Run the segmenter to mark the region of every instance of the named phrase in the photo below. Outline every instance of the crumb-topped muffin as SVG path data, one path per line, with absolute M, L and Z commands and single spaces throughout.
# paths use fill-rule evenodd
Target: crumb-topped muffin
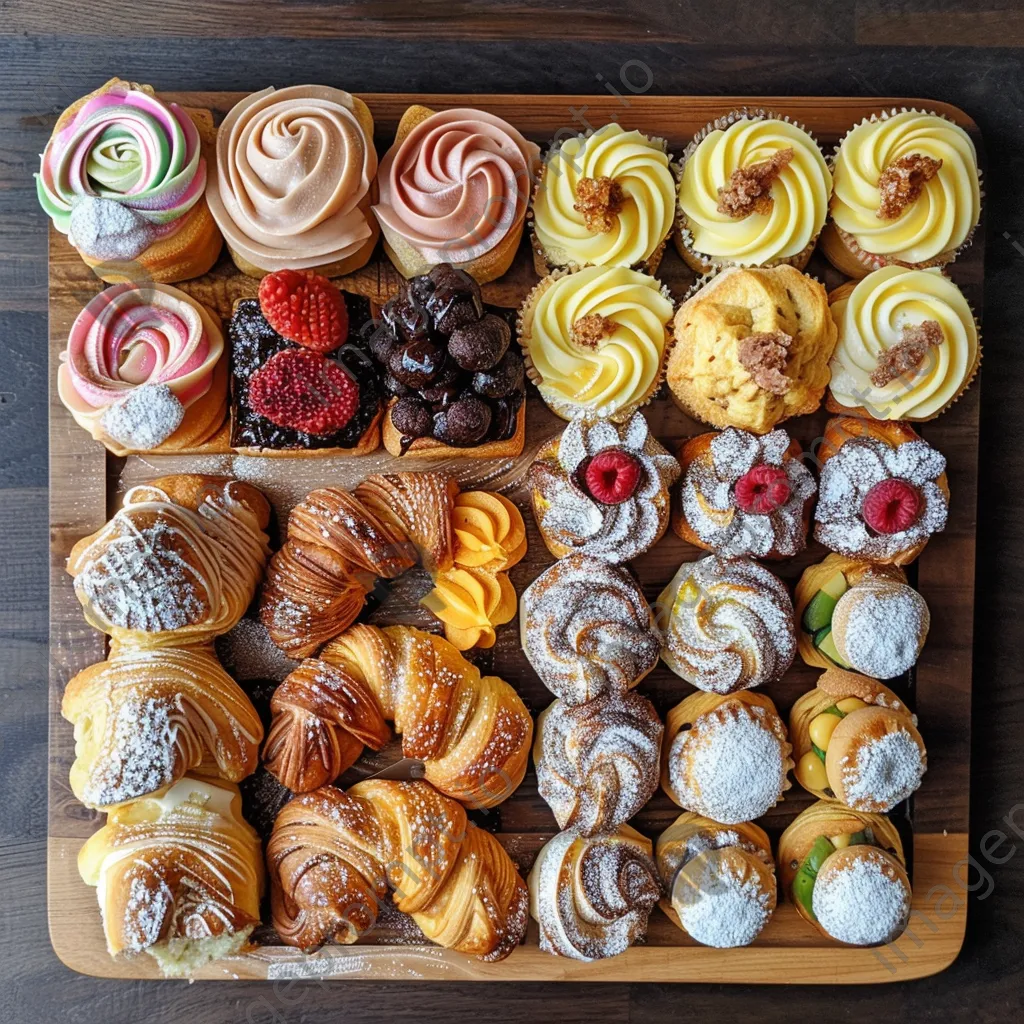
M 678 309 L 673 322 L 674 342 L 667 361 L 666 379 L 677 404 L 691 417 L 719 428 L 734 426 L 759 434 L 770 432 L 780 421 L 817 410 L 829 381 L 829 362 L 835 346 L 836 328 L 828 309 L 826 291 L 820 283 L 790 266 L 758 269 L 727 268 L 714 276 Z
M 833 180 L 819 146 L 806 130 L 784 118 L 739 110 L 713 121 L 698 134 L 684 152 L 678 191 L 678 230 L 674 239 L 681 256 L 694 269 L 704 273 L 713 265 L 773 266 L 782 263 L 805 267 L 826 219 Z

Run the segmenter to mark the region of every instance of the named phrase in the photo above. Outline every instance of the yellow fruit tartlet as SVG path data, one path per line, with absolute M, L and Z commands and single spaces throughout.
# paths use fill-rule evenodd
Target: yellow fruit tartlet
M 784 118 L 739 110 L 708 124 L 695 138 L 684 154 L 679 177 L 676 247 L 690 267 L 702 273 L 717 265 L 768 266 L 788 263 L 803 269 L 826 220 L 833 179 L 818 144 L 806 130 Z

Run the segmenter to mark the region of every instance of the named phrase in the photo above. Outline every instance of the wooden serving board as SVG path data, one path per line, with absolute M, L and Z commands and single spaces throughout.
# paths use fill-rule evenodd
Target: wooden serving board
M 958 954 L 965 928 L 975 528 L 980 383 L 976 381 L 963 399 L 921 432 L 948 458 L 952 503 L 947 530 L 932 540 L 910 574 L 932 608 L 932 631 L 918 665 L 895 686 L 916 710 L 929 751 L 929 770 L 917 795 L 894 813 L 907 846 L 914 892 L 912 926 L 896 944 L 873 951 L 829 944 L 784 901 L 758 940 L 748 948 L 722 951 L 695 945 L 657 908 L 651 916 L 647 940 L 614 959 L 586 964 L 541 952 L 533 921 L 524 945 L 499 964 L 486 964 L 412 939 L 400 920 L 383 924 L 357 946 L 328 946 L 314 956 L 280 945 L 269 927 L 257 933 L 267 943 L 253 953 L 210 964 L 199 978 L 316 978 L 864 983 L 924 977 L 948 966 Z M 73 317 L 102 286 L 60 234 L 50 230 L 50 413 L 51 635 L 48 885 L 49 930 L 56 953 L 69 967 L 88 975 L 123 978 L 158 977 L 154 961 L 145 955 L 114 963 L 106 953 L 95 893 L 78 878 L 76 854 L 103 817 L 78 805 L 66 781 L 74 755 L 72 727 L 60 717 L 61 694 L 71 675 L 105 656 L 105 638 L 86 625 L 64 565 L 73 542 L 100 527 L 114 513 L 126 486 L 172 472 L 225 472 L 261 486 L 274 504 L 278 523 L 306 492 L 320 485 L 353 486 L 370 473 L 397 469 L 400 462 L 383 451 L 361 458 L 275 459 L 220 455 L 114 458 L 77 427 L 56 396 L 56 369 Z M 543 146 L 574 131 L 612 121 L 666 138 L 677 155 L 694 132 L 718 115 L 744 105 L 772 109 L 807 126 L 828 150 L 860 118 L 886 107 L 914 106 L 943 114 L 969 130 L 981 148 L 976 125 L 963 111 L 939 102 L 905 99 L 746 97 L 665 97 L 625 94 L 618 96 L 365 94 L 376 123 L 378 152 L 387 150 L 402 112 L 411 104 L 479 107 L 505 118 Z M 536 449 L 563 426 L 530 389 L 525 450 L 517 459 L 487 462 L 465 458 L 424 466 L 403 458 L 401 469 L 445 469 L 463 483 L 504 491 L 523 508 L 529 531 L 529 554 L 510 574 L 519 594 L 551 561 L 529 512 L 522 480 Z M 495 831 L 525 875 L 538 849 L 558 829 L 531 772 L 511 799 L 475 820 Z M 470 655 L 486 670 L 512 681 L 535 715 L 552 700 L 521 654 L 517 621 L 500 629 L 496 647 Z M 239 274 L 225 256 L 209 276 L 179 285 L 227 318 L 234 298 L 255 294 L 256 282 Z M 700 555 L 670 533 L 632 567 L 653 601 L 681 563 Z M 417 604 L 427 585 L 415 570 L 399 582 L 370 621 L 437 626 Z M 506 276 L 484 288 L 486 302 L 517 307 L 536 281 L 526 240 Z M 706 429 L 686 418 L 663 392 L 645 410 L 654 432 L 673 451 L 679 440 Z M 339 284 L 379 300 L 394 292 L 401 279 L 383 256 Z M 981 314 L 984 230 L 949 271 Z M 663 714 L 692 688 L 661 666 L 638 687 Z M 798 659 L 782 681 L 766 690 L 783 715 L 818 676 Z M 632 823 L 653 838 L 675 818 L 679 809 L 660 791 Z M 773 839 L 812 799 L 796 785 L 761 822 Z M 182 105 L 212 109 L 218 121 L 243 93 L 179 93 L 166 96 Z M 693 277 L 670 248 L 658 275 L 679 298 Z M 785 424 L 812 451 L 827 416 L 823 412 Z M 814 543 L 801 557 L 771 566 L 790 582 L 826 552 Z M 378 771 L 401 756 L 395 745 L 363 760 L 342 783 Z M 842 279 L 817 255 L 809 269 L 832 287 Z

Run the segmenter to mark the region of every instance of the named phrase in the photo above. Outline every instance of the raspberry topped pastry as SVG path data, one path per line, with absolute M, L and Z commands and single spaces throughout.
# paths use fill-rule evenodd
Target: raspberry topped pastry
M 369 321 L 369 305 L 365 299 L 350 295 L 346 298 L 328 279 L 305 271 L 282 270 L 262 278 L 258 298 L 236 301 L 228 332 L 232 354 L 231 394 L 232 398 L 231 444 L 234 448 L 267 454 L 328 452 L 334 454 L 362 454 L 378 447 L 381 409 L 381 389 L 377 372 L 356 331 L 350 334 L 350 310 L 360 326 Z
M 815 514 L 815 539 L 840 554 L 885 564 L 906 565 L 920 554 L 931 535 L 945 528 L 950 494 L 945 471 L 946 459 L 905 423 L 868 421 L 851 417 L 836 417 L 828 422 L 819 454 L 822 464 L 818 504 Z
M 690 439 L 680 447 L 679 460 L 683 469 L 680 508 L 673 513 L 672 527 L 680 538 L 699 547 L 726 555 L 776 559 L 794 556 L 805 547 L 810 518 L 810 507 L 817 487 L 810 472 L 800 459 L 800 445 L 779 428 L 762 437 L 736 428 L 728 428 L 720 433 L 706 433 Z
M 669 489 L 679 477 L 679 463 L 649 432 L 647 421 L 637 412 L 625 423 L 619 426 L 605 419 L 583 416 L 573 420 L 561 434 L 540 451 L 530 471 L 533 506 L 538 526 L 549 550 L 558 558 L 574 550 L 619 564 L 647 551 L 663 536 L 669 521 Z

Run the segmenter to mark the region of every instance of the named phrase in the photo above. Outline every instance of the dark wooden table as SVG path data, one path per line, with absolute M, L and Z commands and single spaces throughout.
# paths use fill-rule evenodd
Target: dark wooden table
M 1020 670 L 1024 584 L 1024 74 L 1024 7 L 1019 0 L 857 0 L 838 4 L 772 0 L 741 4 L 592 0 L 547 5 L 536 0 L 419 2 L 283 3 L 266 0 L 165 0 L 147 5 L 130 0 L 0 0 L 0 704 L 0 1022 L 194 1022 L 198 1024 L 380 1020 L 616 1021 L 854 1019 L 977 1021 L 1020 1019 L 1024 1005 L 1024 684 Z M 950 970 L 931 980 L 860 989 L 638 985 L 489 985 L 116 983 L 76 976 L 50 950 L 45 920 L 47 598 L 46 473 L 46 226 L 30 178 L 57 112 L 114 74 L 167 89 L 250 89 L 315 81 L 361 91 L 601 92 L 629 61 L 648 66 L 656 93 L 860 94 L 934 97 L 962 106 L 982 127 L 988 153 L 988 213 L 972 781 L 972 861 L 962 867 L 970 908 L 965 951 Z

